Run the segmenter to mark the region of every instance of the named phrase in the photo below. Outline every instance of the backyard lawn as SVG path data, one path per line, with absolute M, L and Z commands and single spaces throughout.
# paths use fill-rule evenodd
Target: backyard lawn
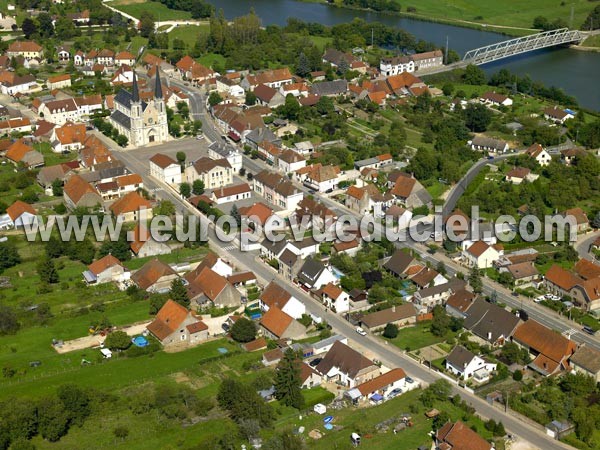
M 423 322 L 415 326 L 400 328 L 398 335 L 396 338 L 389 340 L 396 346 L 403 350 L 408 348 L 411 351 L 432 345 L 446 340 L 449 336 L 445 337 L 439 337 L 432 334 L 430 330 L 431 322 Z

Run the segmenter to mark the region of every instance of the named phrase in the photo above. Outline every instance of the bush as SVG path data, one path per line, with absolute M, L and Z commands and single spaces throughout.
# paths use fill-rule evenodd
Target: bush
M 389 339 L 393 339 L 397 337 L 398 335 L 398 326 L 392 323 L 388 323 L 385 328 L 383 334 L 383 336 Z
M 521 370 L 516 370 L 513 374 L 512 376 L 513 380 L 517 381 L 521 381 L 523 378 L 523 374 Z
M 255 323 L 252 321 L 243 317 L 235 322 L 231 329 L 231 337 L 237 342 L 244 343 L 249 342 L 255 339 L 257 329 Z

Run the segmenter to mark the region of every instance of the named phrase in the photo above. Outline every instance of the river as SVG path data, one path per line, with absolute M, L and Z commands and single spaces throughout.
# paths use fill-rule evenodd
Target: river
M 284 25 L 290 16 L 304 21 L 332 25 L 352 21 L 356 16 L 368 21 L 376 21 L 403 29 L 422 39 L 444 46 L 448 36 L 450 48 L 462 54 L 471 49 L 504 40 L 510 38 L 501 34 L 418 20 L 379 13 L 338 8 L 320 3 L 309 3 L 292 0 L 210 0 L 218 9 L 222 9 L 228 19 L 247 14 L 252 7 L 265 25 L 273 24 Z M 519 75 L 529 74 L 532 79 L 543 82 L 546 86 L 555 86 L 563 88 L 567 93 L 576 97 L 582 106 L 600 111 L 600 53 L 579 51 L 566 48 L 557 48 L 538 51 L 481 66 L 487 73 L 492 73 L 504 67 Z

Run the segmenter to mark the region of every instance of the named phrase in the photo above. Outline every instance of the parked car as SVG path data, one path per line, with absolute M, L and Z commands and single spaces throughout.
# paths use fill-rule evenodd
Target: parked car
M 316 367 L 322 360 L 322 358 L 316 358 L 309 362 L 309 366 L 314 367 Z
M 539 296 L 534 299 L 534 302 L 539 303 L 545 300 L 547 298 L 543 295 L 541 295 Z
M 588 326 L 584 326 L 582 329 L 584 332 L 590 335 L 595 335 L 596 331 L 592 328 Z
M 361 328 L 362 327 L 357 327 L 356 330 L 357 333 L 362 336 L 366 336 L 367 334 L 368 333 Z
M 413 384 L 414 382 L 414 381 L 411 377 L 407 376 L 406 375 L 405 380 L 406 382 L 410 384 Z

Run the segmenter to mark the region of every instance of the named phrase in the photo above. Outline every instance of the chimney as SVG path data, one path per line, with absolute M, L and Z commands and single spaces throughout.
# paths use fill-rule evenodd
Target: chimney
M 492 332 L 488 332 L 487 335 L 487 339 L 491 341 L 492 337 Z

